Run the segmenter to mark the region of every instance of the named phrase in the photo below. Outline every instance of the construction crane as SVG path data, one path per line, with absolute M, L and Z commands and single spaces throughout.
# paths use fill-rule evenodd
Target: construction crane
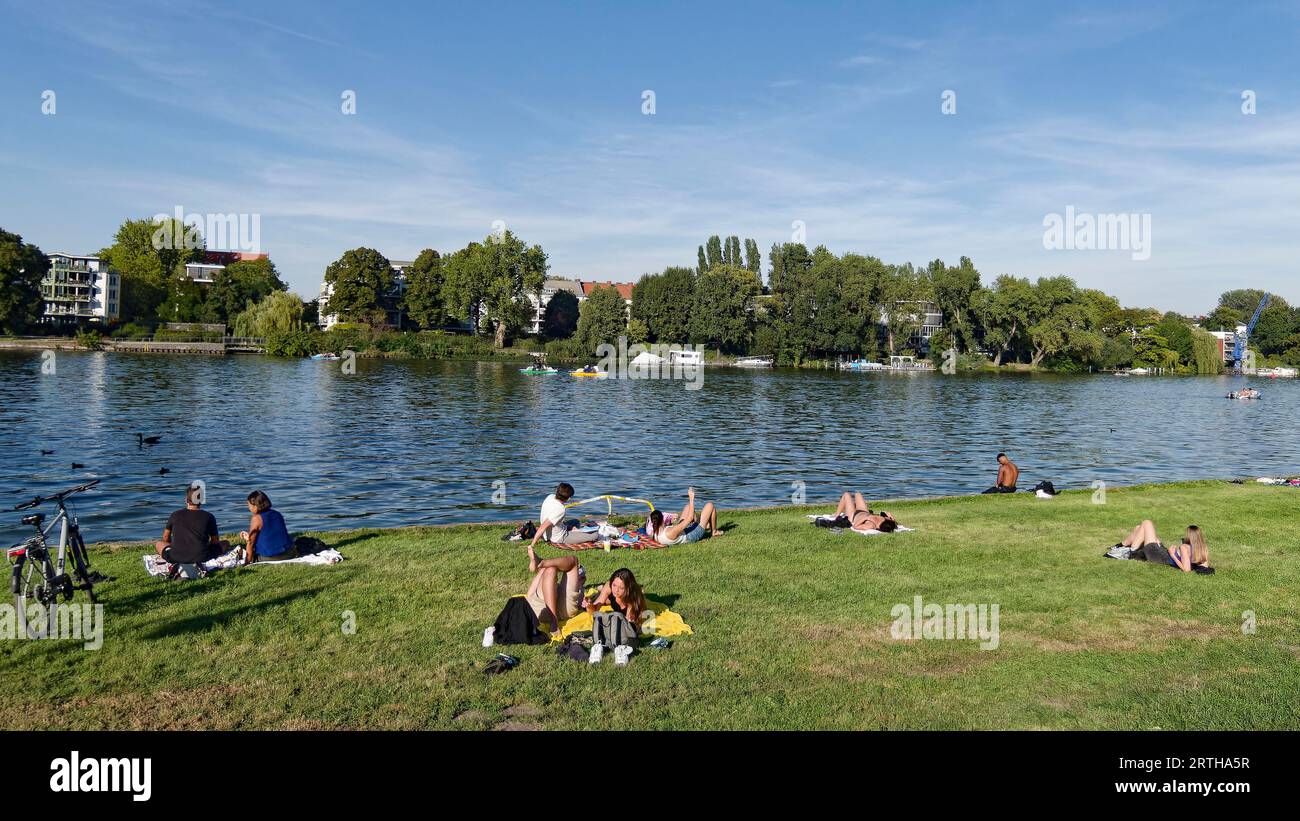
M 1265 293 L 1244 331 L 1236 333 L 1235 340 L 1234 356 L 1235 362 L 1233 371 L 1240 373 L 1245 369 L 1248 352 L 1249 339 L 1255 328 L 1263 312 L 1271 300 L 1271 294 Z

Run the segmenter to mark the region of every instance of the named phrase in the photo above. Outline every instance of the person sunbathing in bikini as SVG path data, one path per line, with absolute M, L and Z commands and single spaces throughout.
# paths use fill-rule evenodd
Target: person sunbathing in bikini
M 840 526 L 846 526 L 856 531 L 865 532 L 876 531 L 887 533 L 897 531 L 898 524 L 892 515 L 886 512 L 875 513 L 871 511 L 861 493 L 845 491 L 842 495 L 835 514 L 835 523 Z

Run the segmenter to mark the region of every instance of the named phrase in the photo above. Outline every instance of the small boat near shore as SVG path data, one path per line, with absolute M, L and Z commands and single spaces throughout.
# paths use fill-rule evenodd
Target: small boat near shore
M 866 371 L 880 371 L 887 370 L 887 366 L 882 363 L 860 359 L 840 363 L 839 368 L 843 370 Z
M 734 366 L 744 368 L 769 368 L 773 367 L 774 361 L 773 357 L 767 356 L 753 356 L 749 357 L 742 357 L 735 360 Z
M 336 361 L 342 358 L 338 355 L 333 353 L 325 352 L 327 353 L 320 353 L 310 356 L 310 359 L 316 361 Z

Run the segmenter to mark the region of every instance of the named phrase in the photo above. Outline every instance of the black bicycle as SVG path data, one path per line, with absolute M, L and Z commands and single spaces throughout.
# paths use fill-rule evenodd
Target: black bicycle
M 58 598 L 70 602 L 76 590 L 84 590 L 92 604 L 96 601 L 92 585 L 112 579 L 91 569 L 87 550 L 74 512 L 70 514 L 65 501 L 68 497 L 95 487 L 101 480 L 94 480 L 48 497 L 37 497 L 12 509 L 18 511 L 37 507 L 47 502 L 57 503 L 57 513 L 48 526 L 44 528 L 45 514 L 37 513 L 22 517 L 22 524 L 34 526 L 36 534 L 20 544 L 11 547 L 7 553 L 11 568 L 11 591 L 14 597 L 15 608 L 30 637 L 39 638 L 42 634 L 41 625 L 26 622 L 29 603 L 39 603 L 45 610 L 48 631 L 54 630 Z M 59 530 L 57 553 L 51 555 L 50 535 L 57 526 Z

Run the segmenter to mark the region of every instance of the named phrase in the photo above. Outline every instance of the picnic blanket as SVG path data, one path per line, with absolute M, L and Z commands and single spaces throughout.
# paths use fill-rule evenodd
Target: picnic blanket
M 815 520 L 830 521 L 836 518 L 834 515 L 827 515 L 807 514 L 806 517 L 810 520 Z M 884 535 L 884 531 L 874 530 L 865 531 L 849 529 L 856 534 L 867 536 Z M 915 529 L 899 525 L 894 532 L 914 532 Z
M 573 551 L 579 551 L 601 549 L 608 551 L 614 548 L 624 547 L 638 550 L 663 548 L 667 546 L 656 541 L 640 531 L 623 528 L 617 528 L 606 525 L 599 532 L 602 538 L 598 540 L 584 543 L 570 544 L 547 542 L 550 546 L 560 550 Z M 609 546 L 604 545 L 607 539 Z
M 201 564 L 206 572 L 229 569 L 242 565 L 248 567 L 260 567 L 284 565 L 332 565 L 343 561 L 344 556 L 335 549 L 327 548 L 315 553 L 276 562 L 256 562 L 252 565 L 243 565 L 244 547 L 237 547 L 224 554 Z M 172 569 L 172 565 L 158 555 L 152 553 L 142 555 L 146 572 L 151 576 L 168 576 Z M 185 574 L 181 577 L 189 578 L 191 574 Z
M 651 616 L 642 620 L 641 627 L 642 636 L 669 637 L 694 634 L 692 628 L 675 612 L 670 610 L 666 604 L 647 597 L 647 603 Z M 570 618 L 563 623 L 557 637 L 553 637 L 553 641 L 561 641 L 574 632 L 590 632 L 593 628 L 593 618 L 590 613 L 584 612 Z M 612 612 L 612 608 L 607 605 L 600 608 L 600 612 Z

